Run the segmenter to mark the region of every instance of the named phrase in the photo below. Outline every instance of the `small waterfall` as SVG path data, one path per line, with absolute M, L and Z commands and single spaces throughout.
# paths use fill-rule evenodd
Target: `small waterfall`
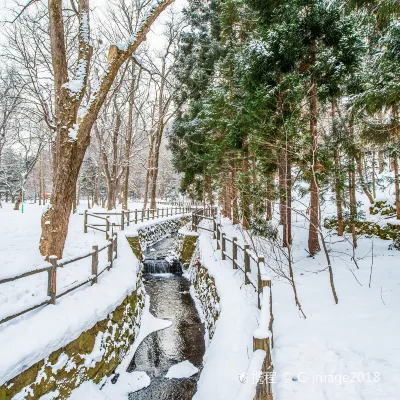
M 143 260 L 144 269 L 143 271 L 144 273 L 155 274 L 167 273 L 178 274 L 182 274 L 182 269 L 180 264 L 178 260 L 174 260 L 170 262 L 163 258 L 161 259 L 147 259 Z
M 172 236 L 164 239 L 147 249 L 144 253 L 143 266 L 144 264 L 143 273 L 152 274 L 162 274 L 169 273 L 178 275 L 182 275 L 183 271 L 181 265 L 177 259 L 175 254 L 172 250 L 176 239 Z

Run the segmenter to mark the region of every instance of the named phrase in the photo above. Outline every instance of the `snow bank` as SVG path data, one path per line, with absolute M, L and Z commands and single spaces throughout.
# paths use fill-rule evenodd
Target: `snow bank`
M 188 378 L 198 373 L 199 371 L 197 367 L 196 367 L 191 363 L 187 360 L 181 362 L 170 367 L 165 377 L 169 379 L 173 379 L 174 378 L 179 379 L 184 378 Z
M 132 252 L 122 232 L 120 231 L 118 243 L 118 257 L 115 261 L 113 268 L 99 277 L 99 283 L 73 292 L 59 299 L 55 306 L 51 305 L 44 307 L 37 312 L 14 324 L 9 324 L 0 331 L 0 385 L 1 385 L 39 361 L 47 357 L 54 351 L 66 345 L 77 338 L 83 332 L 91 328 L 97 322 L 103 320 L 131 293 L 136 289 L 138 261 Z
M 238 270 L 233 270 L 231 261 L 222 261 L 220 252 L 214 251 L 215 245 L 211 236 L 208 232 L 201 232 L 199 237 L 200 259 L 201 264 L 205 266 L 214 279 L 220 296 L 220 303 L 221 311 L 218 319 L 214 336 L 204 355 L 204 366 L 198 382 L 198 390 L 192 399 L 197 400 L 221 400 L 234 399 L 241 388 L 240 377 L 246 372 L 253 349 L 253 332 L 258 326 L 259 311 L 257 307 L 257 298 L 254 291 L 249 287 L 243 287 L 244 276 L 239 276 Z

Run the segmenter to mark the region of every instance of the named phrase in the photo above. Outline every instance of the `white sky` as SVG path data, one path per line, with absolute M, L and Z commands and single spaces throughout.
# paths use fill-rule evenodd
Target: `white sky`
M 153 26 L 148 36 L 148 41 L 154 49 L 158 49 L 162 48 L 163 44 L 163 40 L 160 40 L 163 32 L 162 22 L 165 21 L 166 13 L 165 11 L 159 19 Z M 21 9 L 21 5 L 27 4 L 28 0 L 0 0 L 0 21 L 3 21 L 10 17 L 11 14 L 9 10 L 12 9 Z M 91 8 L 97 7 L 105 9 L 108 0 L 91 0 L 90 3 Z M 187 4 L 187 0 L 176 0 L 172 6 L 174 11 L 179 12 Z M 3 38 L 2 32 L 7 28 L 7 24 L 0 24 L 0 44 Z

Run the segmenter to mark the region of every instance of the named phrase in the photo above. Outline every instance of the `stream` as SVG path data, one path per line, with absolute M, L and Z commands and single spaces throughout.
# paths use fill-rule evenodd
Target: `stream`
M 184 400 L 191 399 L 197 389 L 198 373 L 190 378 L 176 379 L 164 378 L 170 367 L 183 361 L 188 360 L 201 371 L 203 357 L 205 350 L 204 335 L 205 331 L 190 293 L 190 282 L 182 274 L 181 266 L 175 259 L 172 263 L 169 249 L 173 248 L 175 237 L 169 237 L 152 246 L 144 255 L 144 283 L 147 293 L 150 297 L 150 311 L 155 317 L 170 320 L 173 324 L 169 328 L 152 333 L 141 343 L 129 365 L 128 371 L 145 371 L 151 379 L 150 386 L 139 391 L 128 394 L 130 400 Z

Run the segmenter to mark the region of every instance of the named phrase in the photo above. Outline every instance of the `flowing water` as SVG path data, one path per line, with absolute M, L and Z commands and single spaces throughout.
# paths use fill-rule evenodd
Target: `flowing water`
M 150 250 L 145 253 L 144 270 L 144 282 L 147 293 L 150 297 L 150 312 L 156 317 L 172 321 L 172 326 L 166 329 L 152 333 L 139 346 L 129 366 L 128 371 L 144 371 L 151 377 L 151 385 L 147 388 L 129 394 L 129 400 L 190 400 L 196 391 L 198 375 L 183 379 L 169 379 L 165 378 L 169 368 L 177 363 L 188 360 L 200 370 L 205 349 L 204 338 L 204 329 L 192 298 L 189 292 L 190 284 L 188 280 L 182 276 L 182 269 L 177 261 L 173 262 L 167 250 L 173 247 L 175 238 L 171 237 L 158 243 Z

